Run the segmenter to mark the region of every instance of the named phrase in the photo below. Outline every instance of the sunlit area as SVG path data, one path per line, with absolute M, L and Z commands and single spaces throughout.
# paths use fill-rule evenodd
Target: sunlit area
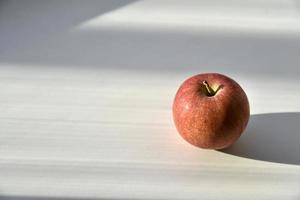
M 239 31 L 251 33 L 284 34 L 297 34 L 300 30 L 300 19 L 299 6 L 297 1 L 268 0 L 266 1 L 226 1 L 221 2 L 215 1 L 193 1 L 189 4 L 182 1 L 165 1 L 158 3 L 154 1 L 138 1 L 127 5 L 123 7 L 88 20 L 78 25 L 75 29 L 82 30 L 99 30 L 107 28 L 114 29 L 131 29 L 144 30 L 142 29 L 170 30 L 183 32 L 204 31 L 217 31 L 222 32 Z

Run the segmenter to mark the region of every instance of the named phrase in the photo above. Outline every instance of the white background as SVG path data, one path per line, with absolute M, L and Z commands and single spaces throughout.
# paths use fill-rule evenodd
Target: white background
M 300 199 L 300 112 L 300 65 L 300 2 L 279 0 L 229 1 L 92 1 L 0 1 L 0 199 L 9 200 L 24 199 L 78 199 L 82 198 L 101 199 Z M 217 72 L 226 74 L 239 82 L 248 95 L 251 108 L 251 118 L 246 132 L 234 146 L 225 151 L 202 150 L 191 146 L 179 136 L 173 125 L 171 108 L 175 93 L 182 81 L 192 75 L 205 72 Z

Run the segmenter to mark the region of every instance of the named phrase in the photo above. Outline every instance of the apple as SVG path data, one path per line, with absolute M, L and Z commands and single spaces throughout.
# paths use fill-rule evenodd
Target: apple
M 249 119 L 250 112 L 248 99 L 246 94 L 237 82 L 230 78 L 224 75 L 216 73 L 206 73 L 193 76 L 184 81 L 177 92 L 173 104 L 173 117 L 176 128 L 182 137 L 188 142 L 198 147 L 208 149 L 222 149 L 227 147 L 234 143 L 240 136 L 246 127 Z

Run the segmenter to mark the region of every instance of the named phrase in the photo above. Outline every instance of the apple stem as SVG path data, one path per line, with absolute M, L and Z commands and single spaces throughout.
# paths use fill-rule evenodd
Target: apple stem
M 203 81 L 203 85 L 205 86 L 206 90 L 208 96 L 213 96 L 215 93 L 211 87 L 209 85 L 207 81 Z

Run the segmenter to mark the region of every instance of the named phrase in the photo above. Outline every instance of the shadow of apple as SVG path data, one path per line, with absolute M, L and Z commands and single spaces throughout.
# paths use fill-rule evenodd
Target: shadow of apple
M 229 147 L 220 151 L 222 152 L 242 157 L 266 161 L 289 164 L 293 164 L 300 165 L 300 113 L 279 113 L 265 114 L 251 115 L 249 123 L 247 128 L 240 138 L 236 143 Z

